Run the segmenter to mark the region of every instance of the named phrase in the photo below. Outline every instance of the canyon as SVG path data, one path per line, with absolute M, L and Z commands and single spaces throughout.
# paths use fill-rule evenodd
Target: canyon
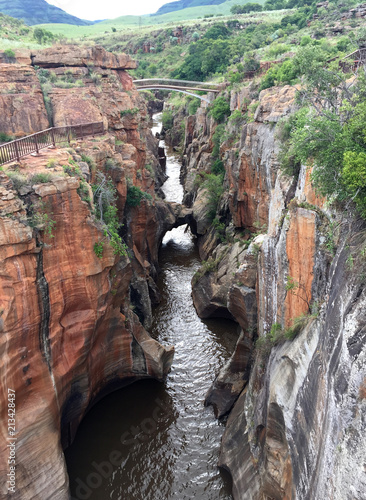
M 216 124 L 203 108 L 187 120 L 185 152 L 186 196 L 194 215 L 200 214 L 201 223 L 197 227 L 201 257 L 207 260 L 193 280 L 193 298 L 200 317 L 232 317 L 238 322 L 242 330 L 233 356 L 217 377 L 206 397 L 206 404 L 212 404 L 219 418 L 229 414 L 222 443 L 219 465 L 232 473 L 234 499 L 361 499 L 365 490 L 365 314 L 365 263 L 362 257 L 365 246 L 365 224 L 357 215 L 332 209 L 312 188 L 309 168 L 302 166 L 297 179 L 287 177 L 280 171 L 278 159 L 281 120 L 295 109 L 295 88 L 286 86 L 262 91 L 257 99 L 250 86 L 229 95 L 231 111 L 242 110 L 242 115 L 254 102 L 256 108 L 251 120 L 242 119 L 240 128 L 228 122 L 225 138 L 220 150 L 225 167 L 224 189 L 218 209 L 216 228 L 207 219 L 207 187 L 195 180 L 207 171 Z
M 159 183 L 154 180 L 165 177 L 154 155 L 157 145 L 151 136 L 147 138 L 146 110 L 143 100 L 134 89 L 126 68 L 134 67 L 128 57 L 118 59 L 102 49 L 93 49 L 85 53 L 72 46 L 63 56 L 50 50 L 43 53 L 39 66 L 52 67 L 61 72 L 69 71 L 78 76 L 88 74 L 85 61 L 94 60 L 93 69 L 100 77 L 95 85 L 86 75 L 83 89 L 56 89 L 49 93 L 55 126 L 103 119 L 107 134 L 64 149 L 42 151 L 38 157 L 29 157 L 9 166 L 7 172 L 23 179 L 23 184 L 18 192 L 5 172 L 1 171 L 1 370 L 1 475 L 5 478 L 8 471 L 7 440 L 8 435 L 6 403 L 9 389 L 16 393 L 17 451 L 16 498 L 68 498 L 68 478 L 62 448 L 70 443 L 83 416 L 98 398 L 120 386 L 148 376 L 163 380 L 172 364 L 174 347 L 165 348 L 150 337 L 145 329 L 151 321 L 151 301 L 157 300 L 155 283 L 158 249 L 164 232 L 175 225 L 179 208 L 154 199 Z M 47 112 L 43 103 L 40 85 L 30 59 L 28 64 L 1 65 L 5 80 L 9 78 L 15 92 L 2 97 L 2 130 L 8 133 L 19 131 L 30 133 L 46 126 Z M 92 214 L 89 182 L 95 182 L 97 173 L 108 173 L 116 189 L 116 202 L 121 219 L 125 219 L 129 252 L 117 256 L 105 235 L 105 228 Z M 138 207 L 126 207 L 128 182 L 146 194 Z M 38 173 L 46 171 L 50 182 L 33 183 Z M 65 175 L 65 168 L 76 167 L 83 173 L 78 176 Z M 95 245 L 103 241 L 103 255 L 96 256 Z M 8 494 L 5 480 L 1 485 L 3 495 Z M 34 114 L 33 97 L 40 103 Z M 122 113 L 130 109 L 136 110 L 134 114 Z M 16 104 L 17 99 L 29 105 Z M 150 140 L 151 152 L 146 144 Z M 84 196 L 79 188 L 83 184 Z
M 69 499 L 68 476 L 62 449 L 70 445 L 85 414 L 98 400 L 119 387 L 147 378 L 164 380 L 172 366 L 174 350 L 152 339 L 148 333 L 152 323 L 152 307 L 159 303 L 159 250 L 165 232 L 188 222 L 197 238 L 202 265 L 192 279 L 192 296 L 198 315 L 203 318 L 227 318 L 236 321 L 241 330 L 235 350 L 204 397 L 219 418 L 227 418 L 218 464 L 233 476 L 233 499 L 361 499 L 366 488 L 365 423 L 365 223 L 354 214 L 331 208 L 312 188 L 309 168 L 303 165 L 297 179 L 282 174 L 278 161 L 281 119 L 295 110 L 295 88 L 288 86 L 266 89 L 257 96 L 251 86 L 225 93 L 232 111 L 241 110 L 239 122 L 228 121 L 220 152 L 225 168 L 224 186 L 214 225 L 209 215 L 208 190 L 203 178 L 210 172 L 213 138 L 217 125 L 203 103 L 195 115 L 174 117 L 177 129 L 185 119 L 183 162 L 184 205 L 164 201 L 161 188 L 166 177 L 157 160 L 158 141 L 150 134 L 146 104 L 133 85 L 128 72 L 136 64 L 126 55 L 115 56 L 98 47 L 82 48 L 66 46 L 18 56 L 17 64 L 0 63 L 0 131 L 21 136 L 48 127 L 50 116 L 55 126 L 103 120 L 106 135 L 73 142 L 64 148 L 47 150 L 1 170 L 0 215 L 1 288 L 0 303 L 1 476 L 8 474 L 7 410 L 8 388 L 16 393 L 17 441 L 16 499 Z M 110 177 L 117 192 L 115 201 L 126 251 L 118 256 L 95 215 L 90 185 L 99 183 L 102 175 Z M 52 85 L 51 71 L 59 80 L 82 83 L 63 88 Z M 139 204 L 131 204 L 127 195 L 133 186 L 142 194 Z M 32 182 L 32 177 L 45 172 L 50 176 L 47 182 Z M 248 119 L 249 102 L 256 105 L 252 117 Z M 103 254 L 98 256 L 94 245 L 102 242 Z M 5 482 L 0 493 L 8 494 Z

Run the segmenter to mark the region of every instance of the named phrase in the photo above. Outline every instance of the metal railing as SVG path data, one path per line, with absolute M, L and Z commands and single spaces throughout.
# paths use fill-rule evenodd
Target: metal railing
M 105 132 L 103 122 L 94 122 L 92 123 L 85 123 L 77 125 L 64 126 L 60 127 L 53 127 L 36 133 L 4 144 L 0 146 L 0 165 L 2 165 L 15 160 L 19 161 L 20 159 L 33 153 L 37 153 L 41 150 L 60 143 L 69 143 L 73 139 L 82 139 L 87 136 L 103 135 Z
M 152 78 L 148 79 L 132 80 L 137 88 L 140 88 L 145 86 L 160 85 L 167 87 L 178 88 L 194 87 L 200 91 L 200 86 L 204 88 L 201 90 L 210 91 L 217 91 L 221 89 L 222 85 L 217 83 L 209 82 L 192 81 L 172 79 L 160 78 Z

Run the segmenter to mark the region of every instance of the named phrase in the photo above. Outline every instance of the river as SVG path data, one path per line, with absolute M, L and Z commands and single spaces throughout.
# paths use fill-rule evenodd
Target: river
M 196 315 L 191 296 L 191 278 L 200 265 L 198 252 L 191 234 L 184 226 L 171 231 L 165 235 L 160 254 L 161 271 L 158 284 L 163 300 L 155 309 L 151 336 L 163 344 L 175 346 L 175 355 L 171 371 L 165 383 L 148 380 L 137 382 L 107 396 L 91 409 L 80 425 L 74 443 L 65 453 L 70 481 L 71 494 L 75 499 L 106 500 L 204 500 L 231 499 L 231 484 L 227 474 L 217 468 L 219 449 L 224 426 L 215 419 L 212 408 L 205 408 L 203 404 L 205 395 L 219 369 L 231 355 L 238 335 L 236 324 L 227 320 L 219 319 L 203 321 Z M 181 201 L 184 192 L 179 182 L 180 164 L 174 152 L 167 150 L 167 173 L 169 177 L 163 187 L 167 201 Z M 114 450 L 122 455 L 122 464 L 111 469 L 110 465 L 103 464 Z M 160 128 L 159 115 L 154 123 L 153 132 Z M 99 483 L 93 475 L 98 470 Z M 95 479 L 94 487 L 88 487 L 87 478 L 92 486 Z M 104 470 L 104 479 L 99 484 Z

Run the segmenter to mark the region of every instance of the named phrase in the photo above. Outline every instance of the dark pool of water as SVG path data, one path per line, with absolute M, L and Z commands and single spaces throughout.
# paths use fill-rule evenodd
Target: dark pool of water
M 203 403 L 205 395 L 219 369 L 232 353 L 238 334 L 236 324 L 226 320 L 201 321 L 197 316 L 191 299 L 191 278 L 199 266 L 199 257 L 192 236 L 183 226 L 168 233 L 163 240 L 160 263 L 162 271 L 159 279 L 162 301 L 154 312 L 154 323 L 150 334 L 164 345 L 175 345 L 175 354 L 172 369 L 165 383 L 148 380 L 138 382 L 113 393 L 101 400 L 86 416 L 80 426 L 73 444 L 65 453 L 69 472 L 71 492 L 74 498 L 96 500 L 192 500 L 232 499 L 230 479 L 217 468 L 220 441 L 224 428 L 214 417 L 212 409 L 204 407 Z M 168 156 L 167 173 L 174 182 L 165 186 L 167 198 L 178 197 L 179 184 L 179 163 L 170 152 Z

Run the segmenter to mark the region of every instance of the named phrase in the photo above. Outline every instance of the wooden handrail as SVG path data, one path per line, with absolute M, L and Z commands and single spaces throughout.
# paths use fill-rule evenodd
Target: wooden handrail
M 5 143 L 0 146 L 0 166 L 15 160 L 19 161 L 23 157 L 27 156 L 40 150 L 56 145 L 56 143 L 68 142 L 69 144 L 73 135 L 82 138 L 88 136 L 102 135 L 105 133 L 103 121 L 98 122 L 92 122 L 75 125 L 68 125 L 56 127 L 52 127 L 18 139 Z M 89 132 L 87 127 L 92 127 Z

